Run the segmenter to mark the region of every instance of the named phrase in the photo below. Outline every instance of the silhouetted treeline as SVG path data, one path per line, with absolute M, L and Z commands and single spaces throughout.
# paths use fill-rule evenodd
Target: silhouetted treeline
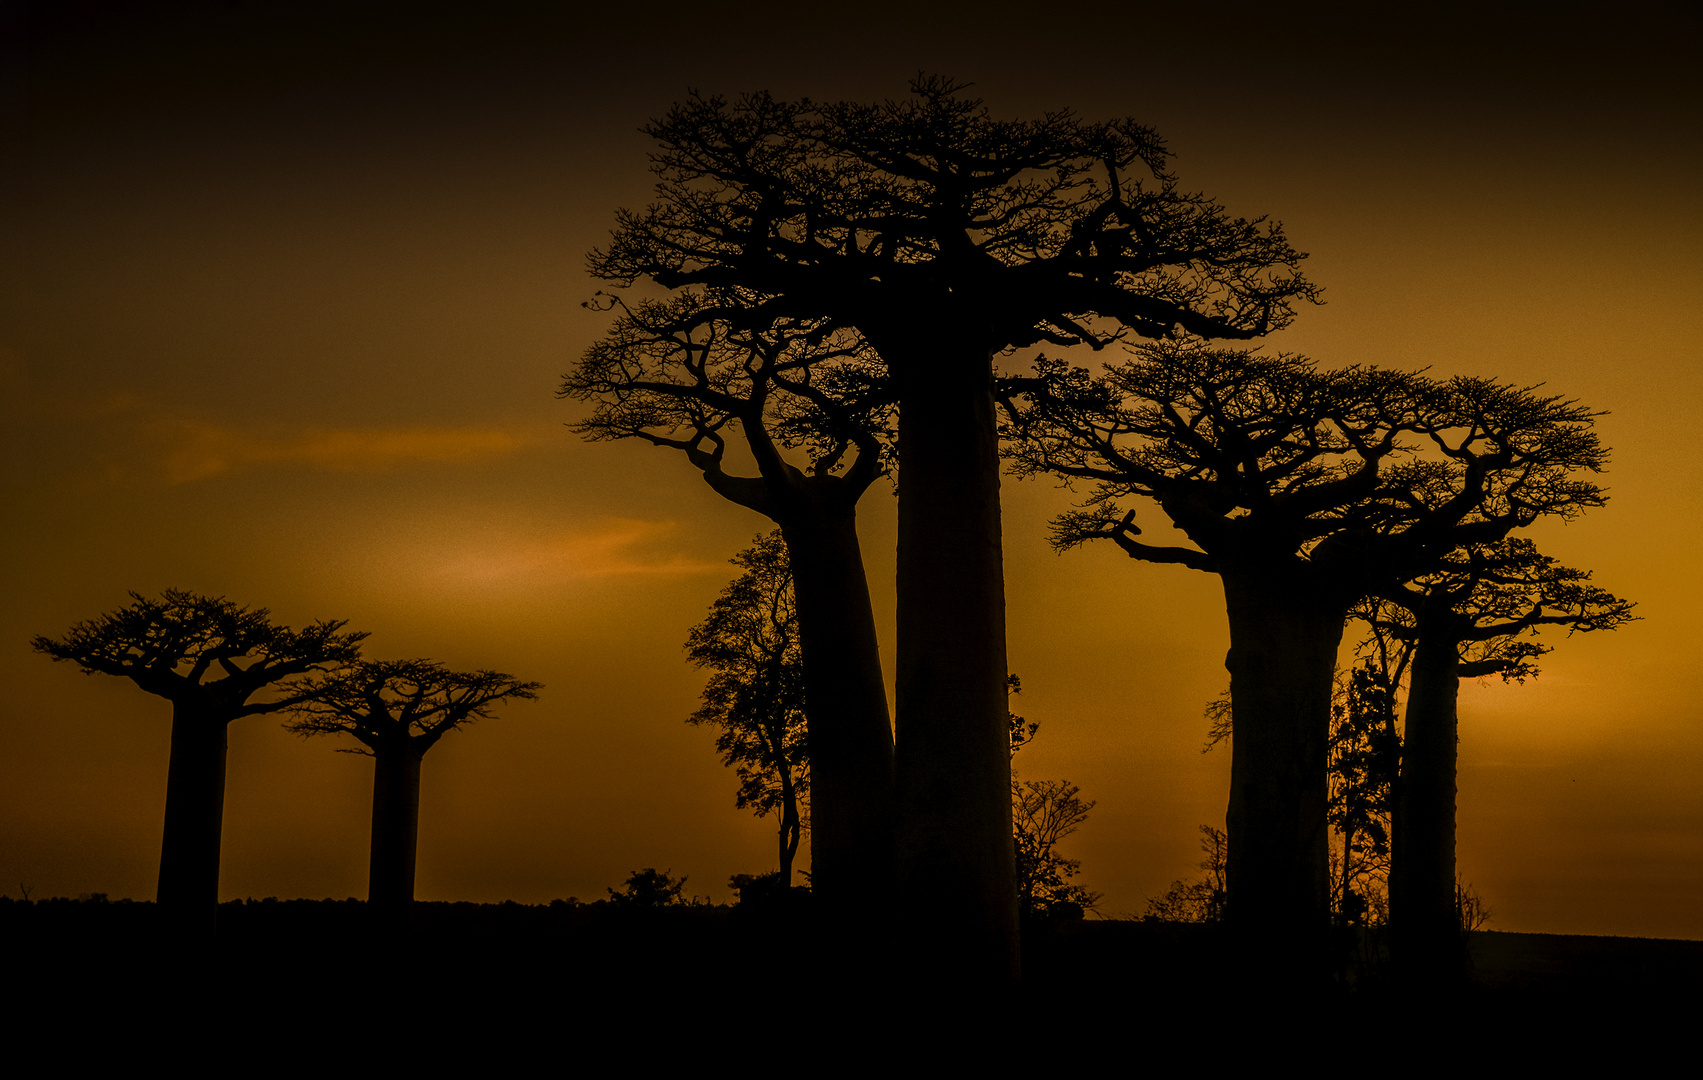
M 1209 880 L 1173 906 L 1220 917 L 1242 937 L 1223 954 L 1236 964 L 1265 949 L 1264 985 L 1295 975 L 1321 993 L 1380 944 L 1343 951 L 1373 905 L 1357 882 L 1388 856 L 1391 918 L 1405 957 L 1460 957 L 1454 846 L 1456 690 L 1463 674 L 1529 675 L 1536 626 L 1610 630 L 1631 618 L 1630 606 L 1512 535 L 1542 520 L 1565 521 L 1606 501 L 1595 413 L 1573 401 L 1475 376 L 1439 377 L 1213 347 L 1282 330 L 1318 292 L 1278 224 L 1240 218 L 1180 185 L 1160 136 L 1129 119 L 1089 123 L 1066 111 L 1002 121 L 952 79 L 919 75 L 903 100 L 870 103 L 691 96 L 651 124 L 656 201 L 618 214 L 611 240 L 588 259 L 612 326 L 564 379 L 561 395 L 595 404 L 574 426 L 589 439 L 639 439 L 680 453 L 716 492 L 779 526 L 762 550 L 777 577 L 763 634 L 736 639 L 713 620 L 693 635 L 692 658 L 717 670 L 698 718 L 722 728 L 718 749 L 743 772 L 740 805 L 778 811 L 779 911 L 807 920 L 838 960 L 811 970 L 812 987 L 907 973 L 983 993 L 1011 985 L 1021 969 L 1020 905 L 1043 942 L 1095 901 L 1052 848 L 1093 806 L 1068 783 L 1012 785 L 1000 494 L 1001 445 L 1021 473 L 1082 484 L 1085 502 L 1053 523 L 1056 547 L 1107 540 L 1135 559 L 1215 574 L 1223 587 L 1231 646 L 1225 727 L 1232 755 L 1225 834 L 1209 832 Z M 455 673 L 427 661 L 375 665 L 336 621 L 295 634 L 227 601 L 171 591 L 34 643 L 42 653 L 135 682 L 174 703 L 173 750 L 159 900 L 205 938 L 216 896 L 226 723 L 288 708 L 296 731 L 348 733 L 376 758 L 370 901 L 403 916 L 411 899 L 421 756 L 442 734 L 538 687 L 495 672 Z M 883 474 L 898 481 L 894 725 L 890 725 L 855 509 Z M 561 905 L 553 919 L 711 919 L 707 905 L 679 903 L 679 884 L 650 867 L 598 905 Z M 1412 657 L 1381 673 L 1379 713 L 1358 689 L 1333 713 L 1339 649 L 1352 614 Z M 1097 372 L 1041 355 L 1022 377 L 995 370 L 995 358 L 1018 350 L 1079 348 L 1108 358 Z M 809 813 L 813 818 L 813 895 L 785 890 Z M 1153 507 L 1187 542 L 1159 543 L 1135 519 Z M 737 443 L 756 474 L 737 475 L 726 454 Z M 1406 740 L 1394 738 L 1404 665 Z

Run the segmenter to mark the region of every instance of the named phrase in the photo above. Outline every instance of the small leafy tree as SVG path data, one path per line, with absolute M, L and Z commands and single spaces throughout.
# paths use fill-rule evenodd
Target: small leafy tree
M 736 807 L 778 817 L 778 858 L 782 884 L 790 886 L 792 865 L 807 825 L 806 799 L 810 788 L 803 671 L 791 570 L 780 530 L 761 537 L 730 561 L 745 571 L 718 596 L 704 622 L 692 630 L 685 646 L 693 663 L 714 671 L 702 695 L 702 706 L 687 721 L 693 725 L 707 724 L 719 729 L 715 745 L 725 764 L 735 769 L 739 782 Z
M 1096 802 L 1079 798 L 1081 788 L 1065 780 L 1013 781 L 1013 816 L 1020 913 L 1026 917 L 1073 914 L 1079 916 L 1097 905 L 1099 895 L 1069 881 L 1080 872 L 1081 861 L 1059 855 L 1055 845 L 1085 822 Z
M 1460 930 L 1463 935 L 1480 929 L 1490 921 L 1494 913 L 1481 899 L 1471 884 L 1461 883 L 1458 879 L 1455 890 L 1457 917 Z
M 1401 741 L 1396 726 L 1395 688 L 1389 673 L 1369 658 L 1353 667 L 1339 683 L 1333 716 L 1329 761 L 1330 795 L 1328 819 L 1335 835 L 1331 881 L 1333 917 L 1339 925 L 1364 925 L 1381 921 L 1390 851 L 1390 824 L 1395 782 L 1401 759 Z
M 1080 799 L 1080 787 L 1064 780 L 1020 781 L 1014 771 L 1011 780 L 1013 828 L 1019 910 L 1022 917 L 1077 915 L 1096 908 L 1100 895 L 1070 882 L 1080 871 L 1081 861 L 1064 857 L 1055 850 L 1058 843 L 1084 823 L 1096 802 Z M 1040 726 L 1008 710 L 1011 756 L 1035 739 Z M 1010 695 L 1021 692 L 1020 678 L 1011 674 L 1007 683 Z
M 684 894 L 685 876 L 674 878 L 669 871 L 657 871 L 654 867 L 634 871 L 624 883 L 625 887 L 620 893 L 608 887 L 609 904 L 621 910 L 648 911 L 671 907 L 696 905 L 701 902 L 696 898 L 689 898 Z
M 1204 824 L 1200 828 L 1203 859 L 1198 865 L 1203 872 L 1203 877 L 1190 882 L 1174 881 L 1166 893 L 1149 901 L 1144 920 L 1197 923 L 1222 921 L 1226 889 L 1227 837 L 1225 831 Z

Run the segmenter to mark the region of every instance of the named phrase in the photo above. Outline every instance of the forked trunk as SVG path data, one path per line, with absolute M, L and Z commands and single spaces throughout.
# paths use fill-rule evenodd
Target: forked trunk
M 1268 941 L 1287 941 L 1298 947 L 1328 926 L 1330 873 L 1328 838 L 1328 744 L 1335 662 L 1345 620 L 1346 604 L 1287 570 L 1260 567 L 1223 570 L 1231 643 L 1232 750 L 1231 787 L 1227 821 L 1228 841 L 1226 919 Z
M 1459 646 L 1448 633 L 1426 633 L 1423 625 L 1410 677 L 1400 781 L 1393 822 L 1389 889 L 1391 929 L 1396 962 L 1412 976 L 1442 976 L 1452 969 L 1459 949 L 1458 916 L 1455 899 L 1455 833 L 1459 668 Z
M 856 531 L 855 506 L 804 514 L 782 528 L 792 569 L 805 681 L 805 711 L 809 742 L 812 828 L 811 884 L 831 918 L 852 917 L 877 897 L 889 895 L 892 881 L 894 753 L 893 736 L 867 581 Z
M 795 796 L 788 783 L 784 797 L 778 839 L 778 862 L 781 885 L 791 889 L 793 865 L 801 838 L 801 821 Z
M 371 910 L 386 916 L 397 916 L 407 912 L 414 898 L 420 780 L 422 755 L 409 745 L 376 749 L 368 903 Z
M 897 867 L 901 893 L 930 914 L 923 938 L 909 943 L 927 973 L 956 983 L 984 986 L 1017 978 L 1018 967 L 1017 906 L 1011 806 L 998 444 L 991 388 L 991 355 L 986 351 L 912 348 L 904 363 L 889 363 L 900 378 L 901 398 L 897 573 L 896 767 L 898 808 Z
M 174 934 L 195 938 L 211 936 L 216 920 L 227 752 L 227 722 L 187 703 L 175 703 L 167 781 L 165 815 L 157 899 L 160 908 Z

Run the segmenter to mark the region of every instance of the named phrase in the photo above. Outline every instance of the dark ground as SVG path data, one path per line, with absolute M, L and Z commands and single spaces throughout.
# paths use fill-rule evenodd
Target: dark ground
M 980 1027 L 1018 1056 L 1095 1042 L 1192 1040 L 1205 1053 L 1235 1053 L 1254 1025 L 1289 1033 L 1292 1053 L 1308 1042 L 1419 1034 L 1422 1042 L 1402 1052 L 1424 1056 L 1468 1038 L 1525 1053 L 1587 1040 L 1640 1052 L 1693 1026 L 1703 1005 L 1703 942 L 1480 931 L 1468 936 L 1465 978 L 1451 988 L 1414 993 L 1395 978 L 1375 936 L 1345 933 L 1323 946 L 1332 956 L 1308 978 L 1255 970 L 1217 926 L 1095 920 L 1029 926 L 1021 987 L 964 987 L 872 958 L 858 975 L 820 976 L 806 908 L 686 907 L 632 911 L 601 904 L 416 903 L 406 935 L 376 931 L 361 901 L 239 901 L 221 905 L 212 948 L 184 950 L 164 940 L 154 904 L 129 902 L 0 900 L 5 1015 L 32 1031 L 156 1029 L 184 1013 L 232 1030 L 270 1030 L 288 1046 L 334 1037 L 356 1046 L 389 1028 L 416 1054 L 489 1036 L 525 1042 L 564 1037 L 642 1047 L 657 1040 L 791 1038 L 797 1047 L 862 1031 L 854 1050 L 900 1032 L 920 1046 Z

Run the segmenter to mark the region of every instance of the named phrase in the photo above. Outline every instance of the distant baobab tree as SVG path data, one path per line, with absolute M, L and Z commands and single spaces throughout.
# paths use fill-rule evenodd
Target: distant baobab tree
M 1468 546 L 1452 552 L 1427 575 L 1385 588 L 1361 612 L 1376 633 L 1411 652 L 1401 763 L 1393 818 L 1390 878 L 1390 920 L 1395 956 L 1409 975 L 1422 979 L 1458 976 L 1460 919 L 1456 894 L 1456 814 L 1459 680 L 1492 675 L 1515 681 L 1537 675 L 1536 659 L 1552 648 L 1530 636 L 1543 627 L 1565 628 L 1569 633 L 1616 629 L 1635 619 L 1633 604 L 1589 583 L 1590 573 L 1567 567 L 1539 552 L 1530 540 L 1515 537 L 1493 544 Z
M 375 763 L 368 903 L 388 916 L 406 911 L 414 896 L 421 766 L 424 754 L 449 732 L 491 715 L 495 704 L 508 699 L 535 699 L 542 685 L 493 671 L 457 672 L 431 660 L 364 662 L 348 670 L 297 680 L 286 729 L 300 735 L 345 734 L 362 744 L 342 750 L 372 757 Z
M 157 901 L 180 933 L 209 934 L 216 914 L 229 723 L 237 719 L 297 707 L 313 693 L 312 687 L 292 687 L 270 701 L 251 701 L 255 695 L 286 680 L 312 672 L 331 675 L 357 660 L 364 633 L 341 633 L 345 621 L 319 621 L 299 632 L 270 623 L 267 609 L 248 609 L 225 599 L 167 589 L 159 600 L 132 593 L 133 604 L 74 626 L 61 640 L 37 636 L 32 647 L 54 659 L 72 661 L 86 672 L 128 677 L 144 690 L 173 702 L 173 718 Z
M 1093 484 L 1084 508 L 1055 522 L 1054 543 L 1062 549 L 1097 539 L 1111 540 L 1136 560 L 1180 565 L 1218 575 L 1224 585 L 1230 637 L 1232 752 L 1225 919 L 1275 942 L 1299 943 L 1323 930 L 1329 918 L 1327 754 L 1337 653 L 1349 608 L 1385 585 L 1430 573 L 1457 547 L 1497 542 L 1541 517 L 1567 518 L 1605 501 L 1601 488 L 1577 474 L 1599 471 L 1607 457 L 1592 429 L 1595 414 L 1574 403 L 1481 379 L 1435 380 L 1371 367 L 1322 371 L 1305 358 L 1209 349 L 1199 342 L 1175 341 L 1142 346 L 1100 378 L 1052 360 L 1039 362 L 1024 405 L 1010 404 L 1018 470 Z M 1122 499 L 1150 498 L 1189 543 L 1150 543 Z
M 609 335 L 591 347 L 564 381 L 560 396 L 596 403 L 591 415 L 572 426 L 590 440 L 636 439 L 680 451 L 715 492 L 776 522 L 790 573 L 787 596 L 796 600 L 796 648 L 811 707 L 805 719 L 813 754 L 812 884 L 818 900 L 844 922 L 868 917 L 871 901 L 885 894 L 892 872 L 893 737 L 873 613 L 856 527 L 856 504 L 885 469 L 891 404 L 880 367 L 858 335 L 817 320 L 763 320 L 747 308 L 754 297 L 738 290 L 693 290 L 664 301 L 607 299 L 619 315 Z M 743 443 L 758 475 L 739 476 L 725 458 L 729 437 Z M 802 452 L 802 467 L 787 460 L 789 449 Z
M 716 599 L 706 620 L 692 630 L 686 645 L 691 661 L 714 672 L 704 690 L 702 707 L 688 720 L 693 724 L 709 724 L 719 729 L 715 745 L 725 764 L 736 769 L 740 784 L 735 805 L 778 817 L 778 862 L 781 886 L 791 886 L 793 862 L 806 827 L 806 800 L 812 789 L 812 765 L 805 718 L 810 707 L 800 653 L 800 625 L 786 548 L 778 529 L 735 556 L 731 562 L 745 570 Z
M 1004 600 L 992 359 L 1005 350 L 1045 343 L 1102 347 L 1129 334 L 1163 338 L 1179 328 L 1206 338 L 1254 338 L 1281 327 L 1316 290 L 1295 271 L 1301 258 L 1274 224 L 1232 218 L 1214 202 L 1177 186 L 1162 139 L 1132 120 L 1086 123 L 1064 110 L 1026 121 L 1000 120 L 949 78 L 922 76 L 906 100 L 876 103 L 781 101 L 761 92 L 732 100 L 695 95 L 649 126 L 658 199 L 644 211 L 621 210 L 610 243 L 589 258 L 593 274 L 623 290 L 644 281 L 672 290 L 742 290 L 746 324 L 760 328 L 791 320 L 827 331 L 854 330 L 879 358 L 899 407 L 896 716 L 897 889 L 901 895 L 928 896 L 954 916 L 906 945 L 910 961 L 961 984 L 1013 978 L 1019 965 L 1009 783 Z

